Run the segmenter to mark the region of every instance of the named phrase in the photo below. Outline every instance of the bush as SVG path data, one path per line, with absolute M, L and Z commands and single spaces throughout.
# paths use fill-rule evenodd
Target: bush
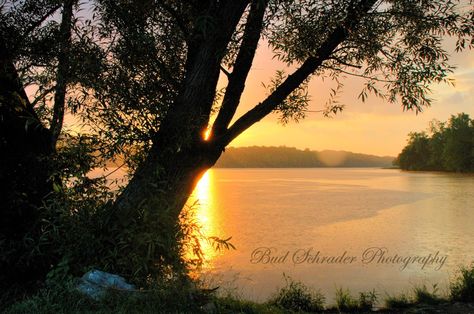
M 359 307 L 361 310 L 365 310 L 369 311 L 373 309 L 373 308 L 376 304 L 378 298 L 376 293 L 374 289 L 371 291 L 365 292 L 361 292 L 359 295 Z
M 424 304 L 435 305 L 440 303 L 444 301 L 444 299 L 439 296 L 438 293 L 438 288 L 436 283 L 434 286 L 433 284 L 433 291 L 429 292 L 425 284 L 421 287 L 415 287 L 414 291 L 415 297 L 415 302 Z
M 269 300 L 269 304 L 274 305 L 287 310 L 296 311 L 315 312 L 324 310 L 324 304 L 325 298 L 320 292 L 312 292 L 310 289 L 300 282 L 296 282 L 284 274 L 284 277 L 286 282 L 286 286 L 282 288 Z
M 403 294 L 402 294 L 398 296 L 388 296 L 385 300 L 385 307 L 389 309 L 404 309 L 410 307 L 413 303 L 407 295 Z
M 367 292 L 360 292 L 358 300 L 352 297 L 348 289 L 344 290 L 341 288 L 336 289 L 336 306 L 339 311 L 350 312 L 371 311 L 377 301 L 377 295 L 375 292 L 375 290 Z
M 41 290 L 35 295 L 21 302 L 16 303 L 5 310 L 6 314 L 52 313 L 122 313 L 205 313 L 201 308 L 201 303 L 195 301 L 191 294 L 192 289 L 182 286 L 178 283 L 162 285 L 153 285 L 150 289 L 132 293 L 126 293 L 121 291 L 111 290 L 100 300 L 96 301 L 87 297 L 76 290 L 74 281 L 70 281 L 59 285 L 55 285 Z
M 451 283 L 450 288 L 450 296 L 453 301 L 472 302 L 474 301 L 474 263 L 469 267 L 461 267 L 459 271 L 460 275 Z

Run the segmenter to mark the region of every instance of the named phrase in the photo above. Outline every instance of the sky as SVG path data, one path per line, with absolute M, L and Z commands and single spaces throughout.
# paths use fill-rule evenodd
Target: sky
M 390 104 L 372 95 L 364 103 L 357 97 L 362 88 L 362 79 L 350 78 L 344 81 L 344 90 L 339 100 L 346 107 L 343 111 L 330 118 L 323 117 L 322 113 L 308 113 L 307 117 L 297 123 L 291 122 L 286 125 L 279 124 L 277 114 L 271 114 L 247 130 L 233 141 L 230 145 L 235 147 L 248 146 L 284 146 L 315 150 L 341 150 L 385 156 L 397 156 L 406 144 L 409 132 L 426 130 L 431 120 L 447 121 L 452 116 L 465 111 L 474 119 L 474 52 L 468 50 L 454 54 L 454 41 L 445 41 L 445 48 L 451 55 L 451 64 L 458 68 L 449 76 L 455 80 L 455 86 L 444 84 L 432 86 L 433 93 L 429 96 L 433 99 L 432 106 L 417 114 L 413 111 L 403 111 L 401 104 Z M 284 69 L 285 65 L 274 59 L 273 54 L 267 44 L 262 41 L 257 52 L 242 99 L 234 120 L 263 100 L 268 93 L 261 83 L 269 83 L 276 70 Z M 323 109 L 328 97 L 330 88 L 335 85 L 329 81 L 324 82 L 314 77 L 309 86 L 311 101 L 308 110 L 315 111 Z M 225 86 L 225 79 L 223 74 L 218 88 Z M 70 119 L 72 125 L 77 124 Z
M 456 55 L 453 48 L 447 46 L 446 50 L 451 53 L 451 64 L 458 67 L 450 77 L 455 80 L 455 86 L 444 84 L 432 86 L 433 93 L 429 96 L 434 100 L 432 106 L 417 114 L 413 111 L 404 111 L 400 104 L 391 104 L 371 95 L 365 103 L 357 98 L 362 88 L 361 79 L 349 78 L 344 81 L 344 90 L 339 100 L 346 105 L 344 110 L 331 118 L 326 118 L 320 113 L 308 113 L 307 117 L 297 123 L 291 122 L 284 126 L 279 122 L 276 113 L 268 116 L 250 128 L 233 141 L 230 146 L 287 146 L 302 149 L 308 148 L 314 150 L 341 150 L 385 156 L 396 156 L 406 144 L 408 132 L 426 130 L 431 120 L 447 121 L 451 116 L 461 112 L 467 113 L 474 119 L 474 53 L 468 50 Z M 265 43 L 261 43 L 257 52 L 237 116 L 241 115 L 264 99 L 267 94 L 261 83 L 268 83 L 276 70 L 285 68 L 282 64 L 272 58 L 272 53 Z M 323 82 L 315 77 L 311 82 L 309 88 L 311 100 L 308 110 L 321 110 L 328 98 L 329 89 L 334 85 L 329 81 Z

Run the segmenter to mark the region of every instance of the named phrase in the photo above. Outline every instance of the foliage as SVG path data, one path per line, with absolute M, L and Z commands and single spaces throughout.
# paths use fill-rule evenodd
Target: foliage
M 327 150 L 323 151 L 301 150 L 295 148 L 282 146 L 278 147 L 254 146 L 249 147 L 229 147 L 216 163 L 215 167 L 228 168 L 300 168 L 327 167 L 390 167 L 394 157 L 384 157 L 340 151 L 335 151 Z
M 413 302 L 408 296 L 404 294 L 401 294 L 397 296 L 388 296 L 385 300 L 385 307 L 389 309 L 403 309 L 412 306 Z
M 207 313 L 211 312 L 220 313 L 286 313 L 323 312 L 334 313 L 335 309 L 331 308 L 324 309 L 324 297 L 318 292 L 314 292 L 300 282 L 296 282 L 285 276 L 287 285 L 266 302 L 258 303 L 241 299 L 230 294 L 223 296 L 214 293 L 216 289 L 204 289 L 197 284 L 187 283 L 179 281 L 156 281 L 147 288 L 133 293 L 125 293 L 111 290 L 104 299 L 97 301 L 88 298 L 78 292 L 75 288 L 75 281 L 70 278 L 65 278 L 60 274 L 64 265 L 59 265 L 58 269 L 54 271 L 55 275 L 51 275 L 47 285 L 35 295 L 7 307 L 5 313 L 131 313 Z M 428 305 L 430 310 L 437 311 L 448 311 L 450 300 L 451 305 L 456 302 L 454 309 L 460 312 L 459 302 L 472 302 L 473 298 L 474 266 L 461 267 L 459 275 L 451 281 L 451 288 L 449 300 L 438 294 L 438 286 L 434 285 L 432 291 L 428 291 L 426 286 L 415 287 L 411 295 L 403 294 L 392 296 L 387 296 L 384 300 L 385 308 L 378 309 L 382 312 L 403 311 L 412 312 L 425 311 Z M 374 290 L 360 293 L 358 300 L 352 296 L 349 290 L 340 289 L 336 290 L 337 311 L 342 312 L 372 313 L 378 299 L 377 294 Z M 1 303 L 4 296 L 0 296 Z
M 118 291 L 109 291 L 104 298 L 98 301 L 93 300 L 85 296 L 75 289 L 75 281 L 68 281 L 54 287 L 47 287 L 38 292 L 36 295 L 28 299 L 10 306 L 5 312 L 10 314 L 35 313 L 149 313 L 168 313 L 172 312 L 181 313 L 202 313 L 201 304 L 192 298 L 190 293 L 192 290 L 176 284 L 156 285 L 147 290 L 131 293 L 125 293 Z
M 460 268 L 458 277 L 451 283 L 450 289 L 450 293 L 451 299 L 455 301 L 472 302 L 474 301 L 474 264 L 472 264 L 468 267 L 462 267 Z
M 427 285 L 423 285 L 420 287 L 415 287 L 414 292 L 414 299 L 416 303 L 426 304 L 433 305 L 438 304 L 445 301 L 445 300 L 438 295 L 438 288 L 437 284 L 434 284 L 431 293 L 426 286 Z
M 429 130 L 430 136 L 425 132 L 414 132 L 409 134 L 408 144 L 402 151 L 396 159 L 395 164 L 399 165 L 401 169 L 408 170 L 436 170 L 460 172 L 470 172 L 474 171 L 474 120 L 470 119 L 468 114 L 461 113 L 456 116 L 452 115 L 448 123 L 442 123 L 437 121 L 433 121 Z
M 372 310 L 376 304 L 378 299 L 377 295 L 374 289 L 373 291 L 364 292 L 360 292 L 359 295 L 359 299 L 358 304 L 359 302 L 359 308 L 363 310 Z
M 266 303 L 257 303 L 250 301 L 244 300 L 231 296 L 227 296 L 225 297 L 220 297 L 215 299 L 216 309 L 216 313 L 227 313 L 231 314 L 234 313 L 257 314 L 261 314 L 286 313 L 289 311 L 277 306 L 272 304 Z
M 339 311 L 354 311 L 358 309 L 358 303 L 356 299 L 351 296 L 349 290 L 343 290 L 342 288 L 338 288 L 336 291 L 336 305 Z
M 377 295 L 375 290 L 367 292 L 360 292 L 358 299 L 354 298 L 347 289 L 343 290 L 341 287 L 336 290 L 336 306 L 339 311 L 348 312 L 371 311 L 375 305 L 377 301 Z
M 457 38 L 457 48 L 461 49 L 473 44 L 472 39 L 465 39 L 464 35 L 472 34 L 473 24 L 467 9 L 456 12 L 452 10 L 458 5 L 455 1 L 388 1 L 375 4 L 362 19 L 360 24 L 354 27 L 347 38 L 324 63 L 318 75 L 326 71 L 327 75 L 334 78 L 346 75 L 356 75 L 366 79 L 366 84 L 359 97 L 364 101 L 369 93 L 394 103 L 398 98 L 404 108 L 420 111 L 430 103 L 428 82 L 449 82 L 447 75 L 453 69 L 446 63 L 448 54 L 441 45 L 440 35 L 451 35 Z M 289 64 L 302 63 L 310 57 L 319 55 L 320 48 L 331 32 L 337 30 L 347 13 L 347 7 L 352 1 L 306 1 L 303 10 L 299 2 L 275 1 L 270 4 L 273 13 L 266 35 L 278 58 Z M 459 30 L 453 22 L 457 21 L 463 25 Z
M 302 283 L 295 281 L 284 273 L 284 277 L 286 282 L 286 286 L 282 288 L 270 299 L 269 303 L 288 310 L 299 312 L 299 311 L 312 312 L 320 311 L 324 309 L 324 305 L 325 297 L 321 293 L 312 291 Z
M 307 109 L 311 100 L 309 95 L 308 88 L 308 81 L 306 81 L 291 93 L 276 107 L 275 112 L 280 114 L 279 121 L 284 125 L 288 124 L 292 120 L 297 122 L 305 118 Z M 281 84 L 287 76 L 283 70 L 276 71 L 276 73 L 274 78 L 270 82 L 269 86 L 262 84 L 264 88 L 268 90 L 270 94 L 274 92 Z
M 182 219 L 177 223 L 173 223 L 166 220 L 166 216 L 159 217 L 143 214 L 125 228 L 121 225 L 116 223 L 113 210 L 108 201 L 111 194 L 108 190 L 102 190 L 103 184 L 96 185 L 85 178 L 86 183 L 80 182 L 73 187 L 65 189 L 54 198 L 48 202 L 43 213 L 43 231 L 38 246 L 44 254 L 51 254 L 63 257 L 62 262 L 52 270 L 57 274 L 59 268 L 67 266 L 67 274 L 79 275 L 93 267 L 120 274 L 142 286 L 147 286 L 158 280 L 186 280 L 188 272 L 202 265 L 204 257 L 201 249 L 201 242 L 207 239 L 198 232 L 199 226 L 194 221 L 192 208 L 182 212 Z M 212 241 L 221 241 L 229 246 L 228 241 L 217 238 Z
M 413 1 L 403 0 L 266 1 L 177 1 L 99 0 L 82 2 L 74 0 L 2 0 L 0 4 L 0 80 L 10 82 L 1 86 L 0 144 L 10 148 L 0 150 L 1 160 L 14 161 L 9 173 L 17 173 L 20 178 L 0 173 L 2 181 L 16 180 L 24 185 L 34 173 L 24 170 L 25 161 L 17 156 L 32 155 L 38 164 L 33 190 L 48 186 L 32 205 L 41 214 L 28 217 L 36 230 L 18 236 L 25 245 L 12 254 L 9 240 L 0 235 L 1 258 L 12 264 L 31 266 L 40 258 L 47 267 L 55 266 L 50 278 L 77 274 L 92 266 L 118 273 L 146 285 L 160 274 L 165 278 L 181 279 L 189 266 L 197 266 L 202 261 L 194 223 L 180 224 L 179 215 L 200 174 L 215 163 L 226 146 L 240 134 L 272 112 L 278 112 L 284 123 L 304 117 L 309 101 L 307 85 L 312 77 L 330 78 L 338 83 L 324 113 L 337 112 L 344 108 L 334 100 L 342 87 L 341 78 L 351 75 L 364 78 L 366 85 L 360 96 L 363 100 L 370 93 L 393 102 L 399 100 L 404 108 L 419 111 L 430 104 L 429 89 L 431 83 L 449 82 L 448 75 L 452 69 L 441 43 L 446 36 L 455 38 L 457 50 L 473 48 L 472 9 L 452 0 Z M 287 75 L 280 71 L 270 85 L 268 97 L 234 121 L 258 45 L 262 38 L 268 42 L 276 57 L 296 70 Z M 443 163 L 450 170 L 466 170 L 467 162 L 455 156 L 465 151 L 465 142 L 471 138 L 464 121 L 453 122 L 446 134 Z M 117 194 L 109 191 L 104 178 L 91 179 L 87 174 L 121 155 L 133 176 L 126 187 Z M 297 307 L 321 305 L 300 284 L 288 283 L 287 293 L 295 293 Z M 81 130 L 64 129 L 65 116 L 79 119 Z M 204 140 L 201 132 L 209 126 L 212 113 L 217 114 L 211 138 Z M 218 87 L 220 71 L 228 77 L 220 104 L 215 100 L 222 89 Z M 195 245 L 196 260 L 183 260 L 187 245 Z M 232 248 L 227 239 L 211 238 L 218 247 Z M 6 210 L 15 213 L 21 211 L 15 199 Z M 20 202 L 25 192 L 35 195 L 37 191 L 16 189 Z M 36 140 L 34 128 L 47 135 L 44 141 Z M 14 228 L 31 230 L 18 219 Z M 417 150 L 427 150 L 424 143 Z

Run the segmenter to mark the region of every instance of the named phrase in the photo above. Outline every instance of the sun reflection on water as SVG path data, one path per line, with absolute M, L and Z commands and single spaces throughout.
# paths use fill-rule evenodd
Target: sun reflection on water
M 195 204 L 194 213 L 194 218 L 200 227 L 196 234 L 200 232 L 204 237 L 209 237 L 217 235 L 215 231 L 214 211 L 213 202 L 213 182 L 212 171 L 209 170 L 202 176 L 188 202 L 189 207 Z M 212 260 L 217 254 L 211 243 L 203 239 L 200 244 L 205 260 L 203 267 L 206 268 L 212 268 Z M 188 252 L 188 256 L 192 256 L 192 252 Z

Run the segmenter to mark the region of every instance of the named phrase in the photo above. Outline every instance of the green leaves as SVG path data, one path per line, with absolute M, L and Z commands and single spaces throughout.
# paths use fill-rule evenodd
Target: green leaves
M 409 134 L 409 140 L 407 145 L 398 156 L 396 161 L 401 168 L 407 170 L 436 170 L 460 172 L 470 172 L 474 171 L 474 120 L 470 120 L 469 115 L 461 113 L 456 116 L 452 116 L 447 125 L 438 121 L 432 121 L 429 131 L 429 135 L 425 132 L 413 132 Z
M 296 122 L 304 118 L 306 114 L 306 110 L 309 105 L 310 99 L 308 92 L 308 80 L 302 84 L 291 93 L 281 102 L 276 106 L 275 111 L 280 115 L 279 119 L 281 123 L 285 125 L 292 120 Z M 278 86 L 286 79 L 286 75 L 284 71 L 277 71 L 274 78 L 271 80 L 270 85 L 261 84 L 267 89 L 269 94 L 275 91 Z
M 318 75 L 328 76 L 334 79 L 343 75 L 364 78 L 367 82 L 359 96 L 364 102 L 371 93 L 390 102 L 398 102 L 406 109 L 418 112 L 431 104 L 430 85 L 434 83 L 452 83 L 448 76 L 454 69 L 448 62 L 449 55 L 442 44 L 445 37 L 454 37 L 456 41 L 455 51 L 473 48 L 474 8 L 461 1 L 441 0 L 421 1 L 391 0 L 379 2 L 350 29 L 346 29 L 348 36 L 332 53 L 324 63 Z M 365 1 L 272 1 L 270 17 L 265 34 L 277 58 L 288 64 L 300 64 L 310 57 L 315 55 L 329 33 L 344 22 L 353 5 L 361 6 Z

